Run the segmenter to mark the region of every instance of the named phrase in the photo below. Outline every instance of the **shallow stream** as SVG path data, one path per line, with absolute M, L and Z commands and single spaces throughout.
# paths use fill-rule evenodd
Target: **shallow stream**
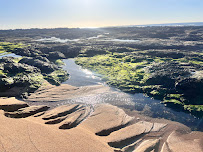
M 183 112 L 179 112 L 167 107 L 160 103 L 162 101 L 158 100 L 155 100 L 148 97 L 146 97 L 141 93 L 133 94 L 125 93 L 115 88 L 111 87 L 111 89 L 109 92 L 100 94 L 93 96 L 86 96 L 78 98 L 72 99 L 70 100 L 74 100 L 73 102 L 85 103 L 86 101 L 89 103 L 109 103 L 127 108 L 133 109 L 138 111 L 142 114 L 155 118 L 163 118 L 175 121 L 177 121 L 186 125 L 192 129 L 193 130 L 198 130 L 203 131 L 203 123 L 202 119 L 199 119 L 187 113 Z M 70 79 L 63 83 L 80 87 L 78 86 L 99 85 L 108 85 L 103 81 L 101 80 L 100 75 L 99 75 L 81 67 L 81 66 L 76 65 L 74 59 L 65 59 L 64 61 L 65 65 L 63 67 L 64 70 L 67 70 L 70 75 Z
M 0 58 L 5 57 L 16 57 L 14 58 L 22 57 L 13 53 L 4 52 L 6 53 L 1 53 L 0 56 Z

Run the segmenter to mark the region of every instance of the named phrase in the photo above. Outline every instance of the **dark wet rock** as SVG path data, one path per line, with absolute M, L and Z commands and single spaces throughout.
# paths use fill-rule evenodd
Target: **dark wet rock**
M 14 50 L 16 54 L 23 56 L 27 56 L 30 57 L 31 55 L 31 54 L 30 50 L 21 48 L 17 48 Z
M 41 71 L 46 73 L 47 72 L 53 72 L 53 71 L 58 69 L 58 66 L 50 62 L 45 62 L 41 60 L 27 57 L 26 57 L 22 59 L 18 62 L 23 63 L 34 66 L 40 69 Z
M 92 57 L 96 55 L 108 54 L 107 53 L 107 51 L 103 49 L 93 48 L 89 48 L 85 50 L 80 56 Z
M 41 70 L 36 67 L 22 63 L 11 62 L 6 62 L 4 63 L 0 63 L 2 71 L 1 73 L 0 80 L 0 86 L 1 84 L 0 92 L 0 96 L 10 96 L 8 97 L 15 96 L 20 96 L 21 94 L 31 89 L 31 88 L 29 89 L 29 86 L 33 85 L 32 87 L 38 88 L 36 87 L 41 83 L 40 80 L 42 79 L 42 75 L 40 74 Z M 10 61 L 11 58 L 7 57 L 8 58 L 4 58 L 4 60 L 8 60 Z
M 150 76 L 150 77 L 146 82 L 147 85 L 163 85 L 164 87 L 173 88 L 175 86 L 175 82 L 176 80 L 167 75 L 162 74 L 158 75 L 154 74 Z
M 25 72 L 28 73 L 39 73 L 40 71 L 39 69 L 33 66 L 22 63 L 17 63 L 13 62 L 15 63 L 5 63 L 4 66 L 4 72 L 8 73 L 12 75 L 13 74 Z
M 174 62 L 163 62 L 165 63 L 160 63 L 152 65 L 153 66 L 148 67 L 149 73 L 152 73 L 146 82 L 147 85 L 163 85 L 164 87 L 171 88 L 171 89 L 175 88 L 175 83 L 177 80 L 191 75 L 188 69 L 186 69 L 179 64 L 180 63 Z
M 48 58 L 51 59 L 65 59 L 66 58 L 64 54 L 58 51 L 54 52 L 49 52 L 49 54 Z
M 61 51 L 66 57 L 67 58 L 73 58 L 78 56 L 81 50 L 81 48 L 79 47 L 71 47 L 67 50 L 61 50 Z
M 127 47 L 114 47 L 113 49 L 109 49 L 110 52 L 114 52 L 121 53 L 126 52 L 130 52 L 134 51 L 134 50 L 126 48 Z
M 30 57 L 35 57 L 41 55 L 43 55 L 41 51 L 37 49 L 34 48 L 36 47 L 30 46 L 29 47 L 23 48 L 17 48 L 13 50 L 13 54 L 14 53 L 18 55 Z
M 176 50 L 175 51 L 173 50 L 151 50 L 147 52 L 147 55 L 149 55 L 153 57 L 158 57 L 165 58 L 163 57 L 170 58 L 176 59 L 181 58 L 185 56 L 184 54 Z
M 43 53 L 48 54 L 50 53 L 48 52 L 60 52 L 65 55 L 65 58 L 73 58 L 79 55 L 79 53 L 81 49 L 80 47 L 71 46 L 67 45 L 56 45 L 58 46 L 46 47 L 41 47 L 40 49 Z M 63 57 L 64 59 L 64 56 Z
M 191 101 L 191 103 L 196 104 L 203 104 L 203 79 L 190 78 L 187 78 L 183 79 L 177 82 L 175 88 L 176 86 L 176 90 L 177 90 L 181 93 L 183 93 L 185 97 Z M 195 103 L 192 101 L 196 100 Z
M 23 118 L 31 116 L 37 114 L 37 113 L 45 111 L 49 109 L 49 107 L 47 106 L 42 105 L 38 106 L 32 106 L 19 109 L 17 111 L 11 112 L 5 112 L 5 116 L 13 118 Z
M 7 63 L 14 63 L 13 59 L 15 58 L 13 57 L 3 57 L 0 59 L 0 63 L 4 64 Z
M 44 62 L 51 62 L 45 57 L 41 56 L 37 56 L 36 59 L 38 59 Z
M 23 93 L 27 91 L 27 87 L 23 87 L 22 85 L 22 87 L 8 86 L 4 86 L 4 84 L 0 86 L 2 86 L 2 88 L 0 92 L 0 97 L 20 97 Z

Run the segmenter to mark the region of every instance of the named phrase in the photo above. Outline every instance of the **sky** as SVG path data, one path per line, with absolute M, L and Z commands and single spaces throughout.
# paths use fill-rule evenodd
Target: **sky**
M 203 22 L 203 0 L 0 0 L 0 29 L 33 28 L 47 28 L 66 27 L 70 28 L 74 27 L 100 27 L 109 26 L 132 25 L 154 24 L 167 23 L 195 22 Z

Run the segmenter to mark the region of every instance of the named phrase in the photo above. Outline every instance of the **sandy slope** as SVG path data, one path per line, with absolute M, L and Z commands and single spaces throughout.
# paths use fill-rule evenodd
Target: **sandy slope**
M 89 152 L 105 152 L 112 151 L 112 149 L 98 137 L 83 128 L 76 128 L 69 130 L 59 130 L 56 126 L 50 125 L 45 125 L 40 118 L 35 118 L 31 117 L 20 119 L 16 119 L 8 118 L 4 116 L 3 111 L 0 111 L 0 152 L 6 151 L 13 152 L 35 152 L 39 151 L 48 152 L 75 152 L 73 151 L 82 152 L 80 151 Z
M 154 119 L 140 115 L 134 111 L 124 110 L 109 104 L 97 104 L 93 105 L 79 104 L 69 104 L 49 109 L 49 107 L 42 105 L 35 105 L 29 106 L 26 102 L 20 101 L 14 98 L 0 98 L 0 125 L 0 152 L 61 152 L 109 152 L 113 151 L 118 152 L 189 152 L 203 152 L 203 132 L 191 132 L 189 128 L 179 123 L 161 119 Z M 62 99 L 74 97 L 91 94 L 95 94 L 107 91 L 109 88 L 98 86 L 94 86 L 79 88 L 66 85 L 55 87 L 49 85 L 40 89 L 27 100 L 38 100 L 48 101 L 51 99 Z

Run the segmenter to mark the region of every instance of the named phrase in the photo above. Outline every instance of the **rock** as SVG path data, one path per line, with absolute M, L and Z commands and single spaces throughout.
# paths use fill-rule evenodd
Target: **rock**
M 4 72 L 12 74 L 20 73 L 24 72 L 29 73 L 39 73 L 40 71 L 39 69 L 33 66 L 21 63 L 8 63 L 4 64 Z
M 5 111 L 12 112 L 18 110 L 18 109 L 28 107 L 27 103 L 26 103 L 22 101 L 20 101 L 16 99 L 13 97 L 14 98 L 10 98 L 4 99 L 0 98 L 0 109 L 4 110 Z
M 65 55 L 65 58 L 73 58 L 78 56 L 80 52 L 81 48 L 79 47 L 72 46 L 68 45 L 60 45 L 62 44 L 51 47 L 41 47 L 40 50 L 44 53 L 49 54 L 49 52 L 56 52 L 56 51 L 60 52 Z
M 148 67 L 148 70 L 151 74 L 149 78 L 146 82 L 146 84 L 151 85 L 163 85 L 164 87 L 173 89 L 175 86 L 175 82 L 182 77 L 189 76 L 190 74 L 189 69 L 185 68 L 178 63 L 176 62 L 165 62 L 161 63 L 156 63 L 151 66 Z
M 32 106 L 24 108 L 18 109 L 17 111 L 11 112 L 5 112 L 5 116 L 13 118 L 22 118 L 29 117 L 29 116 L 37 114 L 37 113 L 45 111 L 49 109 L 49 107 L 47 106 L 42 105 L 38 106 Z
M 0 63 L 4 63 L 2 64 L 9 63 L 14 63 L 13 59 L 15 58 L 13 57 L 3 57 L 0 59 Z
M 110 134 L 112 132 L 124 127 L 125 126 L 131 122 L 134 118 L 129 116 L 121 109 L 115 106 L 113 106 L 109 104 L 104 104 L 100 105 L 97 105 L 93 114 L 85 121 L 80 125 L 86 127 L 90 130 L 97 135 L 101 136 L 105 136 Z
M 146 140 L 141 143 L 133 152 L 150 152 L 154 150 L 155 151 L 157 151 L 160 140 L 158 139 L 148 139 L 150 140 Z
M 44 62 L 50 62 L 46 57 L 38 56 L 35 58 L 38 59 Z
M 175 88 L 176 86 L 176 90 L 177 90 L 181 93 L 183 93 L 186 98 L 192 103 L 190 104 L 194 104 L 194 103 L 198 105 L 199 103 L 199 105 L 203 104 L 203 79 L 189 78 L 184 78 L 177 82 Z
M 178 51 L 171 50 L 167 51 L 169 50 L 151 50 L 146 53 L 149 55 L 154 57 L 158 57 L 165 58 L 163 57 L 177 59 L 179 58 L 183 58 L 185 55 L 182 53 Z
M 56 51 L 54 52 L 49 52 L 49 54 L 48 58 L 51 59 L 65 59 L 66 58 L 64 54 L 60 52 Z
M 85 107 L 84 107 L 71 114 L 71 115 L 67 117 L 69 118 L 66 118 L 62 125 L 58 128 L 60 129 L 70 129 L 74 127 L 75 127 L 87 117 L 90 113 L 90 108 L 91 107 L 87 106 Z
M 9 62 L 1 63 L 0 62 L 0 67 L 2 70 L 0 78 L 0 96 L 14 97 L 26 97 L 22 94 L 26 94 L 28 92 L 32 92 L 38 88 L 41 84 L 43 80 L 43 76 L 41 74 L 41 70 L 36 67 L 22 63 L 17 63 L 13 61 L 12 62 L 13 58 L 11 58 L 7 57 L 2 60 L 9 60 Z
M 64 105 L 51 110 L 46 113 L 45 114 L 45 115 L 41 118 L 45 120 L 54 119 L 60 117 L 65 116 L 71 113 L 76 111 L 79 106 L 78 104 L 73 104 L 71 105 Z
M 197 138 L 192 139 L 192 137 L 191 135 L 189 139 L 186 138 L 184 134 L 182 135 L 175 131 L 173 131 L 169 136 L 166 142 L 163 146 L 161 152 L 165 152 L 165 151 L 167 152 L 167 150 L 170 152 L 180 152 L 178 151 L 185 152 L 202 152 L 202 139 Z
M 81 47 L 69 47 L 66 51 L 65 49 L 63 50 L 64 49 L 60 50 L 66 57 L 67 58 L 73 58 L 78 56 L 81 50 Z
M 30 47 L 22 48 L 16 48 L 13 50 L 13 54 L 14 53 L 18 55 L 30 57 L 35 57 L 41 55 L 43 55 L 41 51 L 32 46 L 28 46 Z
M 45 73 L 49 72 L 52 72 L 58 69 L 58 66 L 50 62 L 45 62 L 41 60 L 28 57 L 26 57 L 22 59 L 18 62 L 21 63 L 23 63 L 34 66 L 40 69 L 42 73 L 43 72 Z

